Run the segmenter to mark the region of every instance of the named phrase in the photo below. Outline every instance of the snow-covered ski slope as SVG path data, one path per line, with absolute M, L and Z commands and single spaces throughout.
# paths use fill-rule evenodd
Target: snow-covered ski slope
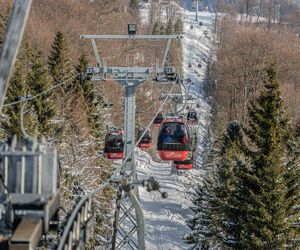
M 212 14 L 205 12 L 199 13 L 199 20 L 195 22 L 195 12 L 183 11 L 184 19 L 184 32 L 182 41 L 183 49 L 183 57 L 184 79 L 190 78 L 192 83 L 187 83 L 187 88 L 190 94 L 194 95 L 196 99 L 187 104 L 196 108 L 200 115 L 200 120 L 198 136 L 198 144 L 196 161 L 197 168 L 190 171 L 177 173 L 171 166 L 171 163 L 158 163 L 153 161 L 147 153 L 140 150 L 136 151 L 137 168 L 139 179 L 146 179 L 152 176 L 161 184 L 162 190 L 168 193 L 168 199 L 162 199 L 159 192 L 147 192 L 144 188 L 140 188 L 140 200 L 144 211 L 145 221 L 145 227 L 146 249 L 162 249 L 166 250 L 187 249 L 190 247 L 184 243 L 183 238 L 186 233 L 190 232 L 186 222 L 192 216 L 192 212 L 189 207 L 190 203 L 190 195 L 194 188 L 201 179 L 202 172 L 201 168 L 202 162 L 203 143 L 207 135 L 208 128 L 210 121 L 210 107 L 205 100 L 203 89 L 206 67 L 207 62 L 211 52 L 212 43 L 211 39 L 212 35 L 211 31 L 214 18 Z M 189 29 L 192 23 L 194 29 Z M 199 63 L 201 63 L 201 68 L 197 68 Z M 203 26 L 198 25 L 201 20 Z M 192 67 L 187 67 L 190 62 Z M 195 106 L 198 102 L 198 107 Z

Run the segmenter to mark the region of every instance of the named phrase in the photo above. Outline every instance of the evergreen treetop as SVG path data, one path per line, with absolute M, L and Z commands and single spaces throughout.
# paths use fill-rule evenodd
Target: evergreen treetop
M 62 32 L 58 31 L 59 32 L 56 32 L 53 44 L 52 43 L 50 54 L 48 58 L 49 71 L 54 81 L 54 85 L 58 84 L 69 78 L 73 75 L 73 67 L 70 61 L 70 59 L 68 47 L 64 34 Z

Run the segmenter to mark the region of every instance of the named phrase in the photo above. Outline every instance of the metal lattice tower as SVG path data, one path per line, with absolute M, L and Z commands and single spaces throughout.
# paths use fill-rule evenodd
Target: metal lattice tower
M 80 35 L 84 39 L 90 39 L 98 67 L 88 67 L 86 73 L 87 78 L 94 81 L 115 80 L 124 87 L 125 97 L 125 117 L 124 121 L 125 139 L 125 157 L 120 174 L 115 181 L 119 186 L 116 204 L 114 227 L 114 231 L 112 243 L 112 249 L 145 249 L 144 228 L 144 218 L 142 209 L 139 202 L 139 197 L 137 185 L 132 183 L 138 183 L 134 159 L 135 131 L 135 107 L 136 109 L 135 96 L 136 88 L 146 80 L 150 78 L 160 82 L 177 81 L 175 68 L 171 67 L 164 67 L 169 49 L 172 39 L 181 38 L 176 35 L 136 35 L 130 32 L 130 24 L 129 27 L 129 35 Z M 133 40 L 137 39 L 148 40 L 168 40 L 161 65 L 156 67 L 107 67 L 105 63 L 101 64 L 100 58 L 96 44 L 96 40 L 113 40 L 111 39 L 124 40 Z

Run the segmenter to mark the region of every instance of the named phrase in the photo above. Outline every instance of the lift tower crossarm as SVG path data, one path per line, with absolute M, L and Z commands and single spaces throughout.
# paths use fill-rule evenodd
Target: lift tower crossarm
M 171 39 L 179 39 L 182 37 L 179 35 L 81 35 L 80 38 L 83 39 L 96 39 L 101 40 L 126 39 L 145 40 L 165 40 L 170 38 Z

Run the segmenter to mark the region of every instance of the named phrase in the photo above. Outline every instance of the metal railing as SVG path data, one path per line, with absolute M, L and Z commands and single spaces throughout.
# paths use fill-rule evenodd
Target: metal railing
M 88 235 L 91 228 L 92 213 L 91 208 L 91 197 L 96 193 L 102 190 L 111 184 L 109 182 L 102 183 L 103 184 L 81 198 L 81 199 L 75 207 L 69 218 L 65 227 L 57 249 L 60 250 L 69 250 L 73 249 L 73 244 L 79 245 L 80 241 L 86 244 L 88 239 Z M 84 234 L 80 233 L 84 230 Z M 82 239 L 82 235 L 84 236 Z

